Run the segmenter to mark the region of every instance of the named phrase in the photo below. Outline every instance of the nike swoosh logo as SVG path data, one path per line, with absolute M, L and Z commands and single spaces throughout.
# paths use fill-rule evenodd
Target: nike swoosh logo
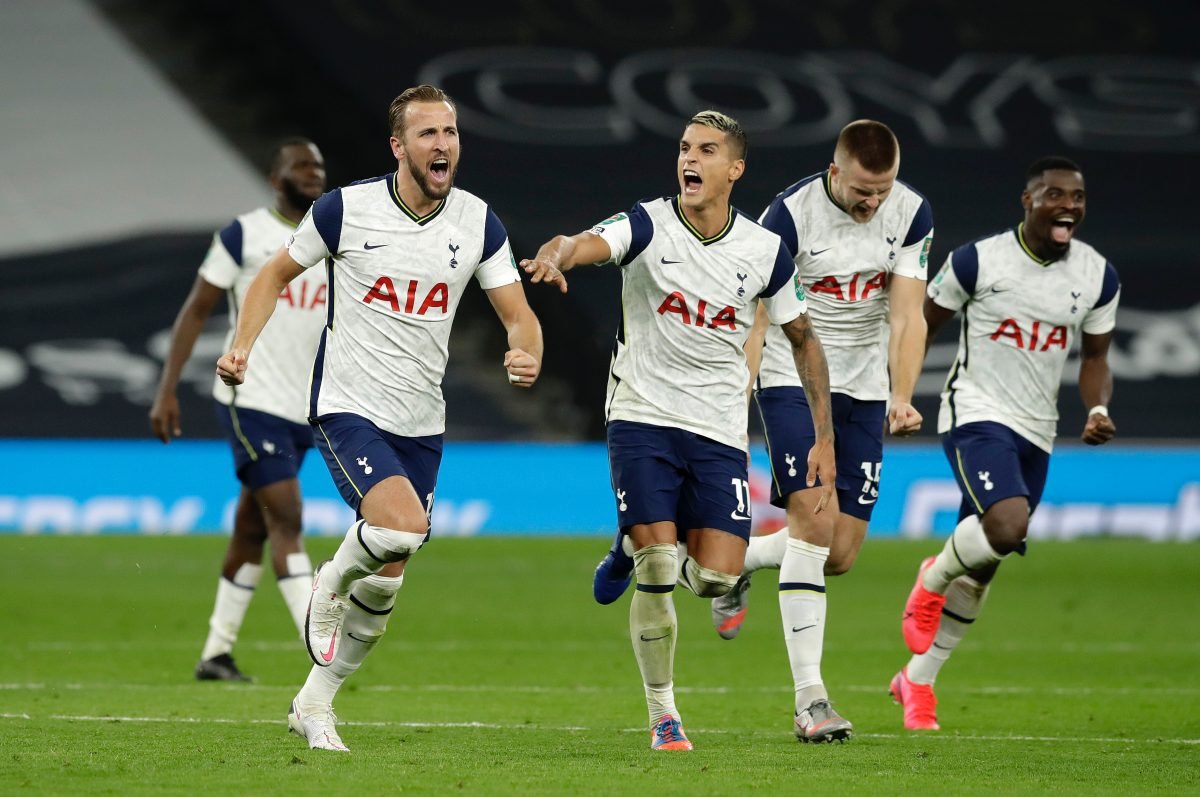
M 991 288 L 991 292 L 995 293 L 1002 292 L 1006 291 L 1008 289 L 1004 288 L 997 288 L 996 286 L 992 286 Z
M 664 257 L 660 259 L 661 264 L 666 265 L 675 264 L 679 264 L 685 262 L 685 261 L 668 260 Z
M 861 495 L 858 498 L 858 502 L 862 505 L 869 505 L 874 503 L 878 500 L 875 498 L 870 499 L 865 501 L 865 496 Z
M 371 644 L 372 640 L 362 638 L 350 632 L 346 632 L 346 636 L 350 638 L 365 644 Z
M 320 654 L 322 659 L 327 662 L 332 661 L 334 657 L 334 650 L 336 639 L 336 633 L 331 638 L 328 649 Z
M 656 641 L 667 638 L 670 634 L 666 634 L 658 637 L 648 638 L 643 635 L 639 635 L 641 641 L 646 642 Z
M 814 624 L 809 625 L 797 628 L 798 627 L 793 627 L 792 630 L 793 633 L 797 633 L 807 629 L 812 628 L 816 626 L 815 622 Z
M 815 257 L 832 248 L 833 247 L 828 247 L 824 249 L 818 250 L 810 249 L 809 255 L 812 257 Z
M 369 243 L 364 243 L 364 250 L 368 251 L 388 246 L 390 244 L 377 244 L 373 245 Z
M 736 512 L 732 512 L 730 516 L 732 520 L 739 521 L 747 521 L 752 519 L 749 515 L 741 515 Z

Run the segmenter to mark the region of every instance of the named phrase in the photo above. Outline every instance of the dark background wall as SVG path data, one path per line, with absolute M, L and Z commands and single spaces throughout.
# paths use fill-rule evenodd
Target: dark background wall
M 738 117 L 750 132 L 749 170 L 733 194 L 735 205 L 756 216 L 779 189 L 826 166 L 837 131 L 854 118 L 874 117 L 890 123 L 902 142 L 901 178 L 930 198 L 936 221 L 935 263 L 955 245 L 1019 221 L 1023 169 L 1039 155 L 1064 153 L 1082 164 L 1089 185 L 1089 214 L 1080 234 L 1117 265 L 1125 287 L 1114 364 L 1118 379 L 1113 413 L 1124 436 L 1200 438 L 1189 400 L 1200 394 L 1200 304 L 1193 230 L 1200 149 L 1200 56 L 1177 3 L 1003 4 L 991 7 L 936 1 L 850 2 L 493 2 L 485 14 L 467 14 L 464 7 L 405 2 L 283 0 L 167 5 L 143 0 L 96 0 L 95 5 L 247 159 L 259 163 L 273 139 L 302 132 L 322 144 L 334 185 L 392 170 L 385 110 L 394 95 L 416 82 L 436 82 L 457 99 L 465 149 L 458 184 L 490 201 L 505 222 L 518 256 L 529 255 L 553 233 L 578 231 L 645 196 L 673 193 L 676 140 L 685 119 L 701 107 L 717 107 Z M 0 260 L 11 279 L 0 299 L 5 347 L 25 361 L 28 377 L 0 392 L 3 435 L 140 436 L 163 335 L 193 278 L 209 229 Z M 486 300 L 476 291 L 460 310 L 447 389 L 452 438 L 598 438 L 608 354 L 618 312 L 619 277 L 613 269 L 577 272 L 567 297 L 532 287 L 527 292 L 547 331 L 546 377 L 533 401 L 514 401 L 492 373 L 504 341 Z M 931 353 L 917 403 L 933 422 L 937 391 L 954 348 L 949 334 Z M 186 398 L 195 433 L 212 434 L 204 397 L 218 324 Z M 1073 385 L 1063 385 L 1063 435 L 1073 437 L 1083 415 Z

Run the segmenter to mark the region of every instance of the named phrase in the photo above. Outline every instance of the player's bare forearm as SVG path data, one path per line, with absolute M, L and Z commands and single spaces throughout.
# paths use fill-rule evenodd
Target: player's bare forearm
M 223 355 L 217 362 L 217 374 L 226 384 L 233 385 L 240 384 L 244 381 L 249 355 L 254 343 L 273 313 L 282 290 L 303 271 L 303 270 L 282 247 L 263 267 L 248 288 L 243 301 L 230 351 Z
M 746 357 L 749 374 L 749 379 L 747 388 L 748 396 L 753 390 L 761 365 L 766 334 L 770 323 L 764 303 L 758 302 L 753 323 L 743 348 Z
M 892 386 L 892 400 L 910 404 L 921 369 L 926 349 L 927 324 L 923 312 L 925 280 L 898 276 L 893 278 L 889 288 L 889 307 L 890 325 L 889 348 L 889 368 Z
M 528 388 L 538 379 L 543 357 L 543 336 L 539 321 L 527 303 L 521 283 L 517 282 L 487 291 L 488 298 L 506 331 L 509 348 L 505 355 L 503 363 L 510 383 L 515 386 Z
M 557 285 L 564 294 L 567 290 L 567 282 L 563 274 L 578 265 L 591 264 L 605 262 L 610 256 L 611 251 L 607 241 L 591 232 L 585 232 L 572 236 L 558 235 L 541 246 L 534 258 L 521 260 L 519 265 L 529 275 L 531 283 L 543 282 L 552 285 Z
M 1107 360 L 1107 355 L 1113 333 L 1094 335 L 1085 333 L 1082 337 L 1079 382 L 1080 395 L 1085 407 L 1089 412 L 1081 438 L 1088 445 L 1099 445 L 1107 442 L 1115 436 L 1115 424 L 1107 414 L 1107 410 L 1091 412 L 1095 407 L 1107 408 L 1113 392 L 1113 375 Z
M 168 351 L 160 377 L 155 397 L 149 413 L 150 424 L 153 434 L 165 443 L 173 436 L 181 436 L 180 412 L 176 389 L 181 373 L 194 348 L 195 343 L 205 323 L 223 292 L 202 277 L 198 276 L 174 323 Z
M 944 308 L 937 304 L 931 298 L 925 297 L 923 307 L 923 314 L 926 330 L 924 349 L 926 353 L 943 327 L 954 317 L 955 311 Z
M 830 387 L 828 367 L 822 345 L 806 314 L 782 326 L 792 345 L 795 364 L 809 404 L 817 437 L 832 440 L 833 434 L 830 400 Z

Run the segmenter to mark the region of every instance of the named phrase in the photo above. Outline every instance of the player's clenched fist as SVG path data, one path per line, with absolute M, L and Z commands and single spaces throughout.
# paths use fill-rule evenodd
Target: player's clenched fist
M 226 385 L 233 386 L 239 385 L 244 382 L 247 365 L 248 353 L 242 349 L 234 349 L 221 357 L 217 362 L 216 372 L 219 377 Z

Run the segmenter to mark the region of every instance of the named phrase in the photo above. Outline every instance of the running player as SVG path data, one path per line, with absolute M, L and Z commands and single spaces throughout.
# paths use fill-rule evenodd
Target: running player
M 456 308 L 473 277 L 485 292 L 507 332 L 509 349 L 501 362 L 510 385 L 528 389 L 538 378 L 542 353 L 541 327 L 528 305 L 503 224 L 484 201 L 453 185 L 461 154 L 455 104 L 441 89 L 424 84 L 402 92 L 390 105 L 391 148 L 398 165 L 396 172 L 334 190 L 318 200 L 284 249 L 272 258 L 250 289 L 231 349 L 218 361 L 218 372 L 228 384 L 244 380 L 251 347 L 271 315 L 274 295 L 309 268 L 324 262 L 329 271 L 331 299 L 327 326 L 316 357 L 308 412 L 318 445 L 342 496 L 358 515 L 332 560 L 317 568 L 305 625 L 305 643 L 315 666 L 291 706 L 288 725 L 314 748 L 345 751 L 331 707 L 336 692 L 382 636 L 409 558 L 426 542 L 441 453 L 446 414 L 441 389 L 448 356 L 448 339 Z
M 963 315 L 958 351 L 942 394 L 938 425 L 947 457 L 963 497 L 958 524 L 940 553 L 923 561 L 903 612 L 903 637 L 913 656 L 890 683 L 891 694 L 903 707 L 905 728 L 938 730 L 933 684 L 940 669 L 979 614 L 999 564 L 1013 552 L 1024 553 L 1030 517 L 1042 495 L 1057 425 L 1057 396 L 1068 355 L 1078 339 L 1081 358 L 1078 388 L 1088 416 L 1080 438 L 1088 445 L 1103 445 L 1116 434 L 1107 406 L 1112 396 L 1112 374 L 1107 360 L 1121 290 L 1116 270 L 1100 253 L 1074 236 L 1085 215 L 1086 193 L 1080 166 L 1063 157 L 1046 157 L 1030 166 L 1021 198 L 1025 219 L 1016 227 L 955 248 L 929 287 L 924 309 L 931 339 L 958 311 Z
M 607 437 L 619 529 L 630 541 L 638 585 L 629 609 L 631 638 L 644 685 L 653 750 L 691 750 L 674 697 L 673 665 L 677 627 L 672 591 L 677 581 L 702 598 L 727 593 L 741 572 L 750 526 L 745 392 L 749 377 L 743 349 L 758 303 L 787 336 L 794 366 L 809 386 L 815 441 L 807 456 L 806 481 L 833 485 L 834 472 L 827 369 L 820 342 L 812 331 L 794 264 L 778 237 L 730 207 L 730 193 L 745 169 L 746 136 L 736 121 L 713 110 L 692 116 L 680 140 L 677 164 L 678 195 L 640 202 L 577 236 L 557 236 L 542 246 L 534 259 L 521 261 L 534 283 L 543 281 L 567 288 L 562 272 L 582 264 L 617 263 L 623 272 L 622 317 L 610 372 L 607 401 Z M 815 508 L 821 510 L 833 487 L 822 487 Z M 679 563 L 679 541 L 686 542 L 687 556 Z
M 813 325 L 821 338 L 829 365 L 838 479 L 832 512 L 813 513 L 818 491 L 804 482 L 795 462 L 813 443 L 814 433 L 808 421 L 806 392 L 791 361 L 783 331 L 760 318 L 746 349 L 753 365 L 761 357 L 754 393 L 761 417 L 772 471 L 772 504 L 787 509 L 788 529 L 751 538 L 744 574 L 732 591 L 712 601 L 713 622 L 722 638 L 735 638 L 745 617 L 751 572 L 762 567 L 780 568 L 779 594 L 784 636 L 794 682 L 796 711 L 829 698 L 820 671 L 826 615 L 826 576 L 847 573 L 858 555 L 879 493 L 884 426 L 895 436 L 908 436 L 919 430 L 923 419 L 910 402 L 924 356 L 925 324 L 921 309 L 934 222 L 928 200 L 897 179 L 900 162 L 899 141 L 887 126 L 875 120 L 857 120 L 841 130 L 828 169 L 798 182 L 779 194 L 762 215 L 761 223 L 781 236 L 805 286 Z M 805 723 L 805 741 L 835 741 L 850 737 L 852 724 L 830 708 L 825 723 Z
M 327 310 L 325 273 L 314 270 L 276 296 L 276 323 L 259 339 L 256 375 L 235 389 L 215 378 L 213 392 L 218 417 L 232 448 L 236 475 L 242 485 L 234 515 L 233 532 L 225 555 L 207 637 L 194 673 L 197 680 L 248 680 L 232 658 L 232 651 L 261 575 L 264 546 L 269 540 L 272 565 L 281 593 L 298 630 L 302 632 L 313 570 L 301 538 L 302 503 L 297 471 L 314 442 L 305 411 L 308 380 Z M 325 163 L 317 146 L 305 138 L 288 138 L 272 152 L 269 181 L 275 195 L 274 205 L 245 213 L 216 233 L 190 292 L 176 318 L 167 355 L 149 417 L 152 432 L 165 443 L 183 433 L 176 385 L 206 320 L 222 297 L 228 298 L 231 322 L 225 345 L 229 346 L 247 288 L 269 257 L 278 250 L 326 187 Z

